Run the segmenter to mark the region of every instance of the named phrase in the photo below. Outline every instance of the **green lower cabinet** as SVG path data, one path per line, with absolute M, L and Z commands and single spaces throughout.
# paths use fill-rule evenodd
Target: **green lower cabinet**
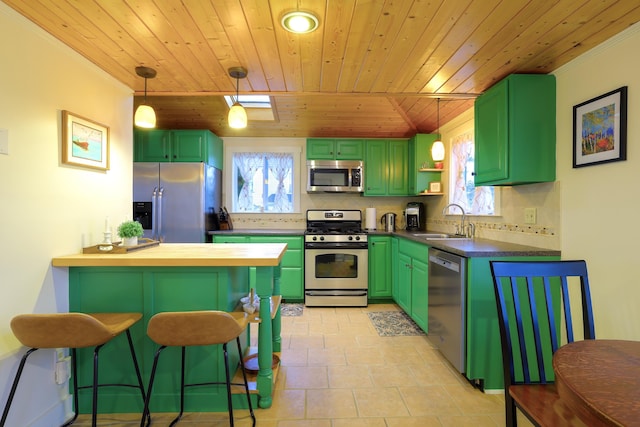
M 398 277 L 396 302 L 426 333 L 428 325 L 428 246 L 423 244 L 414 242 L 404 239 L 400 239 L 398 244 L 397 269 L 397 277 Z
M 399 264 L 398 260 L 399 254 L 399 239 L 396 237 L 391 237 L 391 257 L 390 261 L 391 267 L 392 293 L 392 297 L 394 301 L 398 301 L 399 287 L 399 275 L 398 277 L 399 269 Z
M 411 280 L 412 285 L 411 292 L 411 317 L 426 333 L 428 326 L 428 263 L 417 258 L 412 259 Z
M 143 318 L 131 328 L 131 335 L 141 369 L 145 388 L 148 384 L 153 359 L 158 346 L 146 336 L 146 327 L 151 317 L 158 312 L 169 311 L 218 310 L 232 311 L 239 300 L 247 292 L 249 284 L 248 267 L 71 267 L 69 271 L 69 312 L 142 312 Z M 152 412 L 177 412 L 179 408 L 180 348 L 168 348 L 163 352 L 158 369 L 150 406 Z M 137 383 L 136 376 L 130 359 L 126 335 L 122 334 L 104 346 L 100 351 L 100 383 Z M 224 365 L 221 346 L 191 347 L 187 351 L 187 382 L 224 381 Z M 106 387 L 99 391 L 99 413 L 141 413 L 144 406 L 138 388 Z M 186 389 L 185 411 L 202 412 L 223 412 L 227 410 L 225 387 L 199 387 Z M 93 368 L 93 348 L 78 349 L 78 380 L 80 385 L 91 383 Z M 91 388 L 79 390 L 79 413 L 91 413 L 92 403 Z M 231 367 L 239 364 L 239 356 L 235 345 L 229 345 Z M 246 400 L 242 395 L 234 396 L 234 404 L 239 408 L 246 407 Z M 247 346 L 249 342 L 245 331 L 241 340 Z
M 558 260 L 560 257 L 552 257 L 518 256 L 520 257 L 469 258 L 467 268 L 467 283 L 466 360 L 466 376 L 469 380 L 481 383 L 485 390 L 499 390 L 504 389 L 501 346 L 493 282 L 489 262 L 493 260 L 512 261 Z
M 236 235 L 214 235 L 213 238 L 214 243 L 286 243 L 288 246 L 281 262 L 281 272 L 280 289 L 282 298 L 286 302 L 302 302 L 304 299 L 304 269 L 303 236 L 270 236 Z M 254 275 L 252 275 L 252 287 L 254 287 Z
M 368 278 L 369 288 L 368 297 L 371 302 L 378 300 L 382 300 L 389 301 L 392 297 L 392 274 L 391 251 L 391 236 L 369 236 L 368 241 L 369 250 L 368 251 Z

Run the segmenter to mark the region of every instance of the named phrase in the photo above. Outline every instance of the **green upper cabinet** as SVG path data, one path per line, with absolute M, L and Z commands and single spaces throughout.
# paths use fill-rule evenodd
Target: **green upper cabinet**
M 223 163 L 223 148 L 221 139 L 208 130 L 144 130 L 136 129 L 134 133 L 134 161 L 141 162 L 204 162 L 222 170 Z
M 309 138 L 307 141 L 307 159 L 312 160 L 362 160 L 364 156 L 363 144 L 363 140 L 359 139 L 335 139 Z
M 475 104 L 475 185 L 514 185 L 554 181 L 556 165 L 556 128 L 555 77 L 551 75 L 513 74 L 498 83 L 476 99 Z
M 365 189 L 364 196 L 404 196 L 408 195 L 408 175 L 409 171 L 408 148 L 408 140 L 390 140 L 376 139 L 376 140 L 365 140 L 365 160 L 364 165 Z
M 431 156 L 431 146 L 438 136 L 437 134 L 417 134 L 408 141 L 408 194 L 413 195 L 424 194 L 429 187 L 430 182 L 441 182 L 442 178 L 442 170 L 434 169 L 434 163 Z

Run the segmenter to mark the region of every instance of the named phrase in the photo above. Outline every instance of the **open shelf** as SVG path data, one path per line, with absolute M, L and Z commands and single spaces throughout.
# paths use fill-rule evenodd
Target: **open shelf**
M 275 318 L 278 309 L 282 300 L 282 296 L 278 295 L 270 297 L 271 303 L 271 319 Z M 248 315 L 250 323 L 259 323 L 262 321 L 259 316 L 259 310 L 255 309 L 257 310 L 253 313 Z M 234 310 L 234 311 L 239 312 L 243 312 L 243 305 L 240 301 Z

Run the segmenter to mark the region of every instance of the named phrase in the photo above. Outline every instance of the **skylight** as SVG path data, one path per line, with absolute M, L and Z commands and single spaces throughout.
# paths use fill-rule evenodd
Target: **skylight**
M 238 100 L 243 107 L 248 108 L 266 108 L 270 109 L 271 107 L 270 97 L 267 95 L 239 95 Z M 225 100 L 230 108 L 233 105 L 235 96 L 224 96 Z

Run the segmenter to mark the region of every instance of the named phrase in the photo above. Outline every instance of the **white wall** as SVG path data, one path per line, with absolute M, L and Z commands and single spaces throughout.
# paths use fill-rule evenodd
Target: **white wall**
M 557 176 L 561 191 L 562 253 L 564 259 L 586 259 L 589 269 L 597 337 L 640 340 L 640 312 L 637 308 L 640 297 L 637 250 L 640 239 L 640 231 L 636 219 L 640 204 L 638 188 L 640 164 L 638 149 L 640 137 L 640 123 L 638 116 L 640 109 L 640 57 L 637 53 L 640 46 L 640 24 L 636 24 L 610 40 L 555 71 L 557 79 Z M 572 169 L 573 123 L 573 106 L 623 86 L 628 86 L 627 160 L 623 161 Z
M 101 241 L 106 215 L 115 226 L 123 219 L 131 217 L 132 185 L 132 90 L 119 83 L 0 2 L 0 55 L 3 59 L 0 68 L 0 129 L 8 129 L 9 155 L 0 155 L 0 403 L 4 405 L 17 364 L 24 351 L 11 332 L 9 322 L 14 315 L 20 313 L 67 311 L 68 306 L 66 269 L 51 268 L 51 257 L 80 252 L 82 247 Z M 54 382 L 52 350 L 40 350 L 33 355 L 25 370 L 25 380 L 19 388 L 7 425 L 60 425 L 64 417 L 65 388 L 58 389 Z M 111 132 L 111 170 L 104 172 L 61 165 L 60 110 L 66 110 L 108 125 Z

